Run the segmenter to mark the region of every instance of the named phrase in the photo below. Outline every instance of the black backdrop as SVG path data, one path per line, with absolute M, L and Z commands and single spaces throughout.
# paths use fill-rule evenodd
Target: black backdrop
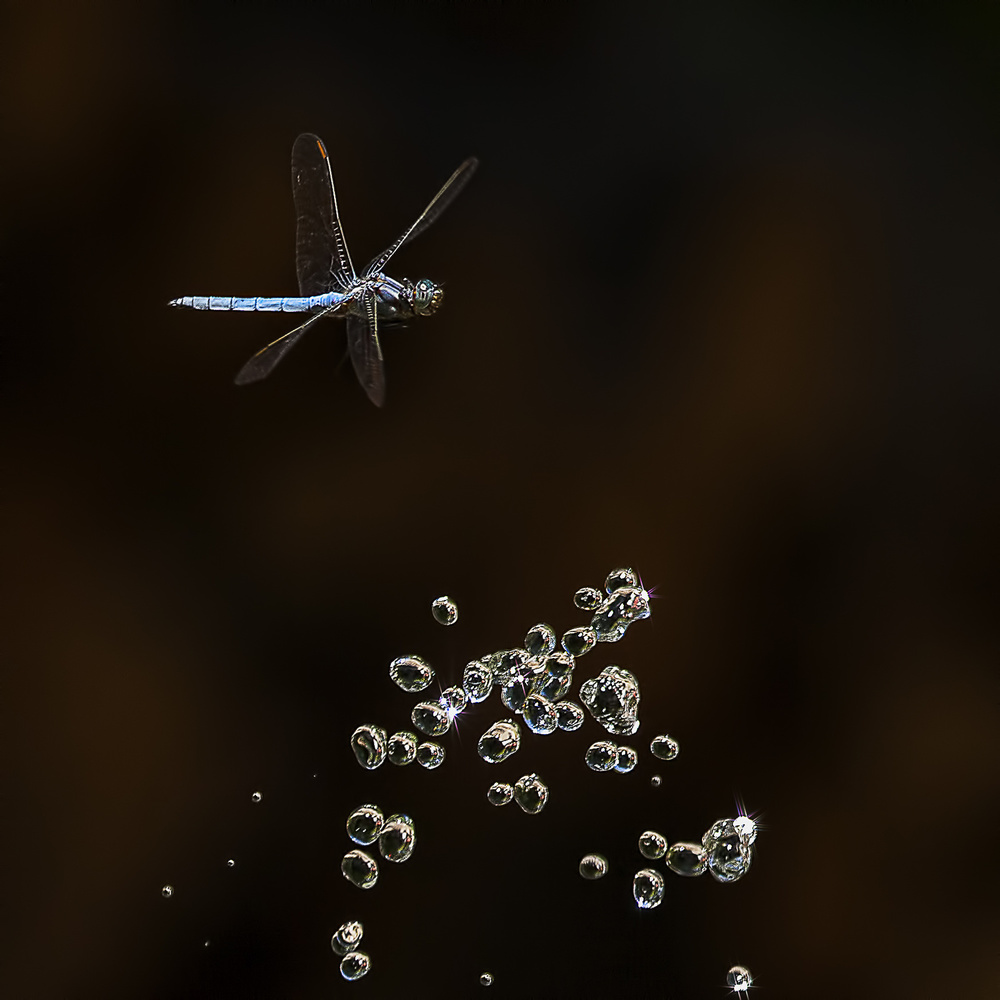
M 996 479 L 997 19 L 991 4 L 963 2 L 891 10 L 864 4 L 566 4 L 97 3 L 8 9 L 4 37 L 3 265 L 7 536 L 5 995 L 51 997 L 478 996 L 480 971 L 497 977 L 490 996 L 721 997 L 730 964 L 749 965 L 764 997 L 995 997 L 1000 710 L 995 647 Z M 492 770 L 473 751 L 478 734 L 501 712 L 496 698 L 463 716 L 442 769 L 359 769 L 347 741 L 361 720 L 403 729 L 412 700 L 387 680 L 392 656 L 421 651 L 453 683 L 470 657 L 516 644 L 534 621 L 579 625 L 571 593 L 631 564 L 657 589 L 651 618 L 580 662 L 578 681 L 612 661 L 635 671 L 642 685 L 640 764 L 631 775 L 591 774 L 581 756 L 600 729 L 528 739 L 519 756 Z M 290 318 L 170 311 L 178 294 L 295 294 L 288 155 L 300 130 L 321 134 L 333 155 L 347 239 L 363 261 L 396 236 L 465 155 L 479 155 L 481 171 L 443 219 L 393 261 L 392 272 L 446 282 L 440 314 L 386 339 L 388 402 L 376 411 L 353 380 L 338 324 L 310 334 L 265 384 L 236 389 L 232 374 Z M 740 795 L 764 824 L 752 873 L 734 886 L 671 877 L 662 907 L 640 915 L 629 897 L 642 829 L 693 840 Z M 339 875 L 348 809 L 367 800 L 415 817 L 418 850 L 363 894 Z M 549 781 L 552 801 L 537 818 L 486 804 L 486 785 L 533 769 Z M 328 936 L 347 917 L 361 917 L 374 970 L 356 985 L 341 980 Z M 460 623 L 448 630 L 431 621 L 429 601 L 443 592 L 460 602 Z M 606 853 L 612 873 L 584 884 L 575 867 L 587 850 Z M 683 745 L 676 762 L 654 762 L 647 741 L 666 730 Z

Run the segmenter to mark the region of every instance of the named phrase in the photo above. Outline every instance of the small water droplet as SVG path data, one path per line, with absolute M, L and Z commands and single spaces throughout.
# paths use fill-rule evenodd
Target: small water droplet
M 386 744 L 386 755 L 390 762 L 398 766 L 407 766 L 415 760 L 418 738 L 414 733 L 407 731 L 401 731 L 390 737 Z
M 174 893 L 174 889 L 172 885 L 166 883 L 161 889 L 161 895 L 165 898 L 171 898 Z
M 569 629 L 561 638 L 561 645 L 566 652 L 576 657 L 583 656 L 595 647 L 597 640 L 597 635 L 593 628 L 584 626 Z
M 427 688 L 435 676 L 434 668 L 424 659 L 417 655 L 407 655 L 396 658 L 390 663 L 389 670 L 390 677 L 397 686 L 409 693 L 417 693 Z
M 664 734 L 653 738 L 650 745 L 650 751 L 657 758 L 665 761 L 674 759 L 679 754 L 679 743 L 668 735 Z
M 506 708 L 520 715 L 529 692 L 528 688 L 522 681 L 516 680 L 501 687 L 501 699 Z
M 235 866 L 235 860 L 233 859 L 228 859 L 226 863 L 228 868 L 234 868 Z
M 597 741 L 588 748 L 585 755 L 585 762 L 591 770 L 601 772 L 613 769 L 617 761 L 617 746 L 609 741 Z
M 638 761 L 638 754 L 633 748 L 626 746 L 618 746 L 616 755 L 615 770 L 620 773 L 627 773 L 634 769 Z
M 347 834 L 353 842 L 366 846 L 376 842 L 384 824 L 384 817 L 382 811 L 376 804 L 363 804 L 351 812 L 346 823 Z
M 251 796 L 251 801 L 254 803 L 259 803 L 262 799 L 262 794 L 258 791 L 254 791 Z
M 612 592 L 593 616 L 590 625 L 595 631 L 599 642 L 617 642 L 622 638 L 630 624 L 650 616 L 649 599 L 646 591 L 635 587 L 625 587 Z
M 748 846 L 752 845 L 755 841 L 757 836 L 757 826 L 754 820 L 750 816 L 740 815 L 732 821 L 734 829 L 741 838 L 744 839 Z
M 340 970 L 343 977 L 349 981 L 353 981 L 361 978 L 369 972 L 371 965 L 369 956 L 363 952 L 356 951 L 349 953 L 342 958 L 340 965 Z
M 485 972 L 480 975 L 479 979 L 480 985 L 487 987 L 492 985 L 494 981 L 494 977 L 488 972 Z
M 638 843 L 640 853 L 646 858 L 652 860 L 657 860 L 663 858 L 666 852 L 668 844 L 666 838 L 661 834 L 655 831 L 647 830 L 640 835 Z
M 633 881 L 633 895 L 639 909 L 653 909 L 661 903 L 663 896 L 665 883 L 663 877 L 658 871 L 646 868 L 637 872 Z
M 460 686 L 452 686 L 445 689 L 440 696 L 439 700 L 453 718 L 465 709 L 467 702 L 467 697 L 464 689 Z
M 558 723 L 558 716 L 557 709 L 550 700 L 539 694 L 534 693 L 529 695 L 525 701 L 522 709 L 525 722 L 529 729 L 536 734 L 545 735 L 550 734 L 556 730 Z
M 668 849 L 665 858 L 666 865 L 674 873 L 682 876 L 691 877 L 702 875 L 707 869 L 707 855 L 701 844 L 677 842 Z
M 359 945 L 363 935 L 363 926 L 360 921 L 351 920 L 342 924 L 333 935 L 330 942 L 332 950 L 338 955 L 343 956 L 351 952 Z
M 594 587 L 583 587 L 576 591 L 573 598 L 575 606 L 581 610 L 590 611 L 594 611 L 601 606 L 604 600 L 604 595 Z
M 353 884 L 363 889 L 369 889 L 376 884 L 378 877 L 378 865 L 374 858 L 360 850 L 353 850 L 344 855 L 341 866 L 342 874 Z
M 388 818 L 379 837 L 379 850 L 383 857 L 387 860 L 399 863 L 406 861 L 412 854 L 416 841 L 413 821 L 407 814 L 394 814 Z
M 708 869 L 717 881 L 725 883 L 733 882 L 741 878 L 749 871 L 752 860 L 752 850 L 749 835 L 742 834 L 737 829 L 733 819 L 717 820 L 702 837 L 702 844 L 708 857 Z M 752 834 L 755 840 L 756 829 L 754 824 Z M 745 824 L 741 824 L 741 829 L 746 830 Z
M 501 782 L 497 782 L 489 787 L 487 794 L 488 801 L 495 806 L 507 806 L 513 799 L 514 791 L 512 786 L 508 783 Z
M 657 774 L 650 777 L 650 786 L 655 789 L 660 787 L 662 783 L 662 777 Z
M 602 670 L 598 676 L 585 682 L 580 688 L 580 698 L 596 720 L 609 732 L 616 735 L 632 735 L 639 729 L 638 712 L 640 694 L 637 680 L 631 672 L 615 665 L 609 665 Z
M 608 871 L 608 864 L 607 860 L 603 855 L 592 853 L 584 856 L 579 863 L 579 872 L 582 877 L 587 880 L 596 880 L 605 876 Z
M 637 574 L 632 568 L 619 568 L 612 571 L 607 577 L 605 583 L 605 590 L 609 595 L 622 588 L 634 588 L 639 586 L 639 579 Z
M 449 626 L 455 624 L 458 619 L 458 608 L 456 603 L 452 599 L 447 596 L 442 596 L 435 599 L 431 605 L 432 614 L 436 621 L 443 625 Z
M 524 642 L 524 649 L 534 658 L 543 657 L 553 652 L 556 642 L 556 636 L 554 631 L 548 624 L 540 623 L 535 625 L 527 632 Z
M 428 769 L 435 769 L 441 765 L 445 758 L 445 749 L 439 744 L 431 742 L 424 742 L 417 747 L 416 754 L 417 763 Z
M 565 731 L 574 731 L 579 729 L 583 724 L 585 716 L 582 707 L 571 701 L 560 701 L 556 706 L 558 727 Z
M 517 682 L 527 685 L 536 674 L 542 671 L 543 665 L 537 660 L 529 656 L 526 650 L 518 648 L 498 652 L 486 658 L 494 671 L 495 681 L 498 685 L 504 686 Z
M 489 696 L 494 680 L 493 670 L 480 660 L 472 660 L 464 668 L 462 685 L 469 701 L 476 703 L 482 702 Z
M 210 945 L 210 940 L 206 939 L 203 944 L 204 947 L 209 947 Z
M 531 691 L 540 694 L 551 701 L 556 701 L 564 697 L 568 692 L 572 684 L 572 675 L 575 662 L 573 656 L 563 650 L 549 654 L 541 663 L 541 669 L 535 676 L 531 683 Z
M 549 796 L 549 790 L 536 773 L 531 773 L 518 779 L 514 787 L 514 799 L 524 812 L 530 814 L 537 814 L 545 807 Z
M 520 748 L 520 728 L 514 720 L 510 719 L 504 721 L 496 722 L 480 737 L 478 744 L 478 754 L 489 763 L 498 763 L 515 753 Z
M 440 736 L 447 732 L 451 725 L 452 717 L 445 706 L 438 701 L 428 701 L 418 703 L 411 712 L 411 719 L 416 728 L 426 735 L 431 736 Z
M 732 988 L 733 992 L 746 992 L 753 983 L 752 975 L 746 967 L 737 965 L 730 968 L 727 974 L 727 985 Z
M 351 736 L 351 747 L 360 765 L 366 769 L 373 770 L 378 767 L 384 762 L 386 755 L 386 729 L 373 725 L 365 724 L 358 727 Z

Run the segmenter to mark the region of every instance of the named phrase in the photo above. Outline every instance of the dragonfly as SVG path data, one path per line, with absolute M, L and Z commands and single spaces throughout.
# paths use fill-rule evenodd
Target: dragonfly
M 397 251 L 435 222 L 469 181 L 479 162 L 468 157 L 454 172 L 414 222 L 389 247 L 376 256 L 360 274 L 354 268 L 340 219 L 330 158 L 323 141 L 312 133 L 299 134 L 292 148 L 291 172 L 296 221 L 296 270 L 300 296 L 284 297 L 186 296 L 169 301 L 171 306 L 201 310 L 309 313 L 309 319 L 258 351 L 239 371 L 234 381 L 241 386 L 265 379 L 308 329 L 325 317 L 345 317 L 348 351 L 355 373 L 372 403 L 381 407 L 385 398 L 385 373 L 379 330 L 401 325 L 413 317 L 432 315 L 443 302 L 443 288 L 426 278 L 415 281 L 389 277 L 384 270 Z

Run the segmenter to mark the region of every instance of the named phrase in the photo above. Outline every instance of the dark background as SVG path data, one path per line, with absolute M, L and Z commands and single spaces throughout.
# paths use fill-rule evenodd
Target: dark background
M 493 996 L 721 998 L 729 965 L 748 964 L 764 997 L 996 997 L 1000 702 L 996 662 L 996 344 L 998 23 L 995 5 L 746 4 L 98 3 L 15 6 L 4 14 L 2 203 L 7 541 L 3 993 L 13 997 L 479 996 L 478 973 L 494 973 Z M 412 701 L 386 677 L 393 656 L 420 651 L 452 683 L 472 656 L 513 645 L 540 619 L 561 630 L 584 621 L 570 597 L 618 565 L 634 565 L 657 594 L 652 617 L 580 662 L 578 683 L 612 661 L 635 671 L 642 686 L 640 764 L 630 776 L 587 772 L 582 750 L 604 730 L 530 738 L 512 761 L 491 769 L 475 756 L 475 739 L 502 710 L 496 697 L 463 715 L 442 769 L 359 769 L 347 743 L 362 720 L 404 729 Z M 479 155 L 481 171 L 439 224 L 393 260 L 390 273 L 446 282 L 441 313 L 387 338 L 388 404 L 376 411 L 344 365 L 340 325 L 311 332 L 265 384 L 236 389 L 231 377 L 252 352 L 290 327 L 290 317 L 173 312 L 165 302 L 180 294 L 295 294 L 289 151 L 299 131 L 316 131 L 331 150 L 347 237 L 362 262 L 398 235 L 465 155 Z M 643 828 L 685 841 L 734 811 L 737 794 L 764 824 L 752 873 L 736 885 L 669 877 L 663 906 L 640 915 L 629 894 Z M 348 810 L 367 800 L 415 817 L 418 850 L 363 894 L 339 875 Z M 485 803 L 488 783 L 534 770 L 550 783 L 551 803 L 536 818 Z M 341 980 L 328 936 L 348 917 L 362 918 L 374 970 L 356 985 Z M 602 883 L 583 883 L 575 865 L 588 850 L 605 852 L 613 870 Z M 428 603 L 443 592 L 460 602 L 454 629 L 433 623 Z M 654 762 L 647 742 L 666 730 L 683 746 L 676 762 Z

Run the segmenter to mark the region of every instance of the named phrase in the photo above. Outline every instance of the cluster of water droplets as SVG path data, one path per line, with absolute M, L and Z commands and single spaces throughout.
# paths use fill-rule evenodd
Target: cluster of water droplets
M 370 971 L 371 963 L 369 955 L 358 949 L 363 935 L 363 927 L 360 921 L 351 920 L 342 924 L 333 935 L 330 942 L 332 950 L 336 955 L 341 956 L 340 969 L 342 976 L 349 981 L 360 979 Z
M 411 856 L 416 842 L 413 820 L 408 815 L 401 813 L 392 814 L 387 819 L 378 805 L 364 804 L 352 811 L 348 817 L 346 827 L 348 836 L 354 843 L 364 846 L 371 846 L 377 842 L 379 853 L 386 860 L 398 863 L 405 861 Z M 354 849 L 345 854 L 341 864 L 341 871 L 345 878 L 359 888 L 368 889 L 375 885 L 379 876 L 378 863 L 372 855 L 359 849 Z

